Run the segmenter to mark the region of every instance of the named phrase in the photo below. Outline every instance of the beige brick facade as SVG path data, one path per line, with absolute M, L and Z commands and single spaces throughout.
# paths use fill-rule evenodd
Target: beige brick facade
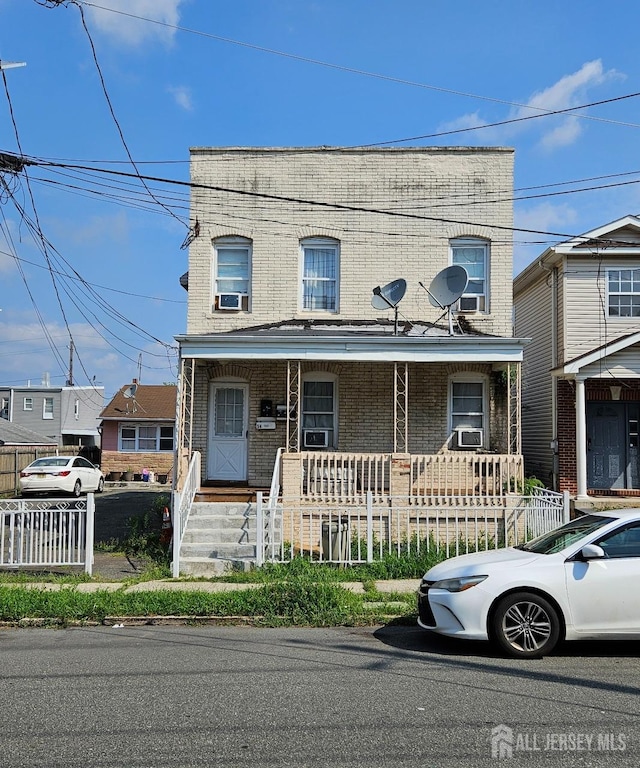
M 432 307 L 420 282 L 428 287 L 435 274 L 450 264 L 449 242 L 455 237 L 484 237 L 490 244 L 489 285 L 489 311 L 467 317 L 476 331 L 511 336 L 512 222 L 513 150 L 501 148 L 311 149 L 195 148 L 191 150 L 192 218 L 198 217 L 199 235 L 190 246 L 187 334 L 206 334 L 295 318 L 373 319 L 390 314 L 371 307 L 372 288 L 402 276 L 409 286 L 401 307 L 402 315 L 413 321 L 435 321 L 441 312 Z M 301 239 L 314 236 L 334 237 L 340 244 L 338 313 L 304 312 L 301 308 Z M 251 282 L 248 312 L 214 311 L 213 244 L 215 238 L 233 235 L 248 238 L 252 244 Z

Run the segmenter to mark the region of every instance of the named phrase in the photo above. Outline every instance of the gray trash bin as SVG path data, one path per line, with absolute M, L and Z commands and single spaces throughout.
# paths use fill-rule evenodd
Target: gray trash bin
M 336 517 L 322 522 L 321 545 L 322 559 L 332 561 L 344 562 L 349 560 L 350 552 L 350 529 L 348 517 Z

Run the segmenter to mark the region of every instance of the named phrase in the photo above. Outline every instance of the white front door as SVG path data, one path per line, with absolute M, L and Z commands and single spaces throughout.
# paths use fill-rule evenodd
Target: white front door
M 210 395 L 207 476 L 207 480 L 221 480 L 235 482 L 247 480 L 247 422 L 248 386 L 244 384 L 215 382 L 211 386 Z

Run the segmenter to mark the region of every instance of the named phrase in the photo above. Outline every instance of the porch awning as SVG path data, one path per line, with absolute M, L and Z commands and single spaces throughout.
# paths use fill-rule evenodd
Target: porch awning
M 635 345 L 640 343 L 640 332 L 633 332 L 608 343 L 566 362 L 562 365 L 551 370 L 552 377 L 572 379 L 576 377 L 587 378 L 606 378 L 635 377 L 640 375 L 636 354 L 624 356 L 625 352 Z M 608 361 L 606 366 L 602 365 L 604 359 Z
M 184 335 L 175 337 L 180 345 L 181 357 L 208 360 L 284 360 L 386 362 L 413 362 L 434 363 L 457 362 L 514 363 L 522 361 L 525 339 L 487 336 L 476 334 L 452 334 L 426 335 L 430 328 L 425 326 L 425 332 L 418 332 L 413 325 L 410 333 L 381 332 L 379 328 L 374 332 L 360 328 L 347 330 L 343 327 L 322 331 L 306 326 L 302 320 L 298 327 L 294 326 L 284 332 L 282 328 L 254 329 L 207 335 Z

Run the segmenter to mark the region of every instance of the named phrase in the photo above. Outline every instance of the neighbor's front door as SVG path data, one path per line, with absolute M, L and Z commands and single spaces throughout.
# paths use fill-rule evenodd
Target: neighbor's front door
M 593 402 L 587 404 L 588 458 L 587 476 L 588 487 L 600 490 L 610 489 L 615 490 L 636 489 L 640 488 L 639 457 L 639 409 L 637 403 L 608 402 Z
M 246 481 L 247 477 L 247 416 L 248 386 L 243 384 L 229 383 L 213 383 L 210 390 L 209 427 L 207 473 L 207 479 L 234 482 Z

